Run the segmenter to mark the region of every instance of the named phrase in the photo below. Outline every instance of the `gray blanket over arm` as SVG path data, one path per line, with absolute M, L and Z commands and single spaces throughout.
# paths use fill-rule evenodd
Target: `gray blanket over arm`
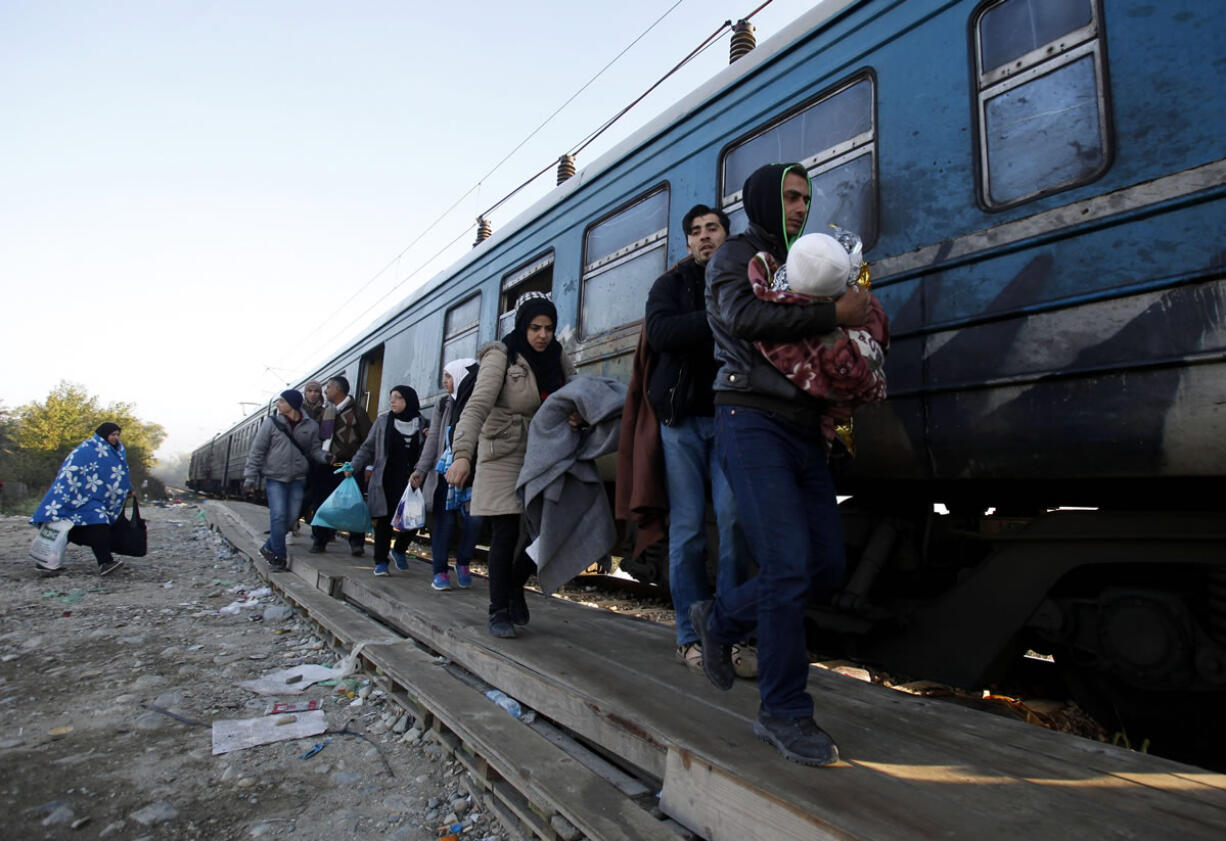
M 614 379 L 581 374 L 546 399 L 531 421 L 524 464 L 515 487 L 523 505 L 530 555 L 536 561 L 542 591 L 548 595 L 586 568 L 606 557 L 616 541 L 616 530 L 609 503 L 594 460 L 617 450 L 621 415 L 626 395 L 626 387 Z M 572 412 L 578 412 L 589 427 L 576 431 L 567 422 Z

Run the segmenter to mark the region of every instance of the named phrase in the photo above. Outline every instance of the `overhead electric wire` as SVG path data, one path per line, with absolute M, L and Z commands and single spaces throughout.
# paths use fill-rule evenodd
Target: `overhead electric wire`
M 420 233 L 416 237 L 336 309 L 341 309 L 353 301 L 438 225 L 552 120 L 680 5 L 684 0 L 677 1 L 568 98 Z M 724 31 L 731 29 L 733 21 L 727 20 L 645 91 L 579 142 L 568 154 L 575 155 L 581 152 L 680 69 L 707 50 Z M 387 295 L 393 294 L 432 262 L 466 236 L 472 228 L 471 223 L 456 237 L 424 261 L 387 291 Z M 555 166 L 555 162 L 551 161 L 482 213 L 479 218 L 487 216 Z M 329 342 L 344 335 L 346 331 L 378 306 L 385 305 L 383 300 L 379 298 L 329 338 Z M 767 0 L 738 20 L 747 21 L 771 4 L 772 0 Z M 326 320 L 303 338 L 311 339 L 328 325 Z
M 336 309 L 341 309 L 353 301 L 438 225 L 517 152 L 543 129 L 563 110 L 677 8 L 685 0 L 678 0 L 584 84 L 551 113 L 543 122 L 534 129 L 472 186 L 460 196 L 406 246 L 342 303 Z M 312 338 L 328 325 L 325 320 L 303 338 Z M 551 168 L 551 164 L 531 178 L 524 186 Z M 404 284 L 406 277 L 390 290 L 389 294 Z M 410 278 L 420 271 L 421 266 L 409 276 Z

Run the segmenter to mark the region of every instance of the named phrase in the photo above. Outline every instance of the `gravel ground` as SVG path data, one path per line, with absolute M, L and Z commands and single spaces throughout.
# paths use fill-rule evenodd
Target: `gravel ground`
M 506 839 L 506 833 L 467 799 L 459 767 L 414 728 L 402 709 L 359 677 L 332 687 L 316 685 L 299 695 L 268 699 L 238 686 L 238 682 L 304 662 L 333 665 L 337 658 L 313 633 L 312 626 L 266 590 L 248 561 L 204 525 L 201 509 L 193 505 L 142 508 L 149 527 L 150 553 L 101 578 L 89 549 L 69 546 L 65 573 L 51 578 L 38 575 L 25 553 L 34 531 L 21 517 L 0 517 L 0 799 L 4 813 L 2 838 L 196 839 L 285 838 L 337 841 L 360 838 L 439 839 L 440 827 L 459 821 L 464 839 Z M 330 731 L 356 730 L 368 740 L 334 732 L 212 755 L 212 721 L 263 717 L 272 701 L 301 702 L 321 699 Z M 324 748 L 306 760 L 301 756 L 326 741 Z

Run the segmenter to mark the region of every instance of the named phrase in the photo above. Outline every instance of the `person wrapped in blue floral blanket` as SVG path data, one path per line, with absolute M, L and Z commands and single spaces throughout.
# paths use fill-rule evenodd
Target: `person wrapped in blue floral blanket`
M 123 564 L 114 558 L 111 549 L 111 527 L 120 515 L 126 498 L 131 492 L 131 479 L 124 446 L 120 442 L 121 428 L 116 424 L 106 421 L 98 427 L 93 435 L 75 448 L 63 462 L 54 481 L 30 519 L 30 523 L 36 526 L 51 522 L 67 520 L 74 524 L 67 538 L 73 543 L 90 547 L 93 551 L 101 574 L 106 575 Z

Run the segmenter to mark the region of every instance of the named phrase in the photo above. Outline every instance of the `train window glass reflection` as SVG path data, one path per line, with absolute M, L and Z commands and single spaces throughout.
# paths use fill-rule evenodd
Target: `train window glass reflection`
M 777 161 L 797 161 L 805 165 L 812 183 L 813 197 L 806 233 L 822 230 L 832 223 L 857 231 L 869 249 L 877 238 L 875 81 L 870 75 L 859 75 L 800 111 L 779 121 L 727 151 L 723 160 L 721 205 L 730 218 L 733 235 L 746 229 L 741 193 L 745 178 L 760 166 Z
M 652 283 L 666 268 L 667 245 L 668 189 L 662 188 L 589 228 L 585 236 L 580 315 L 580 330 L 583 337 L 595 335 L 625 324 L 642 319 L 645 302 Z
M 438 373 L 438 384 L 442 387 L 443 367 L 448 361 L 461 358 L 476 358 L 479 337 L 480 295 L 478 294 L 448 309 L 445 317 L 444 338 Z
M 982 67 L 990 70 L 1015 60 L 1092 22 L 1093 10 L 1091 0 L 1013 0 L 995 5 L 984 11 L 980 20 L 980 50 Z
M 1110 140 L 1099 8 L 1095 0 L 1005 0 L 983 7 L 974 26 L 981 194 L 984 205 L 995 210 L 1091 181 L 1105 170 L 1110 156 Z
M 534 291 L 546 293 L 552 298 L 552 288 L 554 255 L 551 253 L 505 275 L 502 281 L 497 337 L 502 339 L 514 326 L 514 313 L 516 304 L 521 296 L 527 292 Z

